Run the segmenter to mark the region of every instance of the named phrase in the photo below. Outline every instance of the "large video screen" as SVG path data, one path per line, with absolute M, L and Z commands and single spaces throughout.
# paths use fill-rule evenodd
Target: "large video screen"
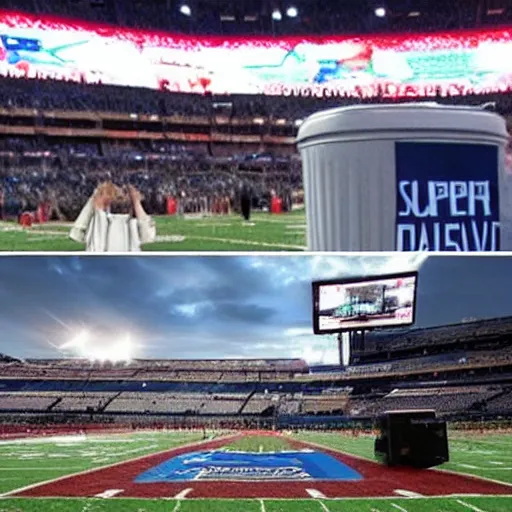
M 407 326 L 414 324 L 416 302 L 417 272 L 397 275 L 383 276 L 372 278 L 331 281 L 321 281 L 313 283 L 313 316 L 314 330 L 315 334 L 323 334 L 391 327 Z
M 255 38 L 195 37 L 117 28 L 49 17 L 41 17 L 0 10 L 0 75 L 20 77 L 35 77 L 150 88 L 177 92 L 227 94 L 263 94 L 268 95 L 369 98 L 374 97 L 403 98 L 426 97 L 438 95 L 454 96 L 512 91 L 512 32 L 505 29 L 411 35 L 345 37 Z

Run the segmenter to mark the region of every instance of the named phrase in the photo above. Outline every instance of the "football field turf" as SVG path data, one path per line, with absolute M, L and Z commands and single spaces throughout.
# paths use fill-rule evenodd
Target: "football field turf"
M 204 217 L 194 216 L 179 217 L 175 216 L 156 217 L 157 237 L 156 241 L 143 247 L 144 251 L 302 251 L 306 249 L 306 224 L 304 210 L 286 214 L 272 215 L 265 213 L 255 213 L 248 224 L 238 215 Z M 42 225 L 35 224 L 30 228 L 24 228 L 13 222 L 0 222 L 0 251 L 81 251 L 84 247 L 68 238 L 71 225 L 53 222 Z
M 155 512 L 160 510 L 174 512 L 285 512 L 289 511 L 340 512 L 507 512 L 512 510 L 512 435 L 500 434 L 471 435 L 452 432 L 450 436 L 451 461 L 441 468 L 450 472 L 411 470 L 410 486 L 406 484 L 405 472 L 386 468 L 373 462 L 373 439 L 369 437 L 352 437 L 339 434 L 310 432 L 282 436 L 258 434 L 242 435 L 235 433 L 208 433 L 206 441 L 201 433 L 179 432 L 139 432 L 122 434 L 79 436 L 0 442 L 0 512 L 34 512 L 38 511 L 67 512 Z M 178 455 L 189 458 L 184 463 L 197 462 L 206 451 L 230 458 L 230 476 L 237 460 L 243 465 L 249 460 L 260 458 L 270 460 L 277 456 L 296 457 L 337 456 L 362 473 L 365 478 L 335 482 L 312 478 L 299 482 L 280 477 L 286 468 L 273 468 L 273 478 L 236 481 L 229 477 L 218 479 L 218 475 L 183 480 L 183 466 L 176 466 L 182 471 L 165 471 L 165 466 Z M 164 479 L 163 483 L 142 480 L 134 484 L 133 476 L 147 475 L 148 470 L 157 479 Z M 229 498 L 230 490 L 243 489 L 248 496 Z M 336 497 L 335 491 L 343 487 L 348 497 Z M 298 491 L 301 497 L 282 498 Z M 432 485 L 432 492 L 413 492 L 422 488 L 427 490 Z M 325 465 L 316 469 L 330 471 Z M 224 499 L 215 498 L 217 491 Z M 441 496 L 434 489 L 442 489 Z

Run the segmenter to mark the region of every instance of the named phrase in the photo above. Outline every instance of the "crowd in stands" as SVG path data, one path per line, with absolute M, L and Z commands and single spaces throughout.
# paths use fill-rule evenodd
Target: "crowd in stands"
M 293 159 L 278 163 L 271 161 L 254 169 L 244 169 L 243 161 L 226 162 L 222 159 L 212 159 L 199 148 L 190 149 L 174 144 L 168 144 L 165 153 L 160 152 L 164 144 L 131 144 L 117 150 L 107 143 L 65 144 L 61 140 L 56 144 L 50 144 L 45 141 L 10 137 L 2 140 L 0 146 L 0 187 L 3 192 L 4 215 L 15 216 L 24 211 L 35 211 L 41 203 L 49 204 L 49 220 L 74 220 L 99 183 L 112 180 L 119 185 L 134 184 L 142 193 L 146 210 L 151 214 L 167 214 L 167 198 L 175 198 L 178 203 L 179 213 L 209 215 L 230 213 L 239 208 L 238 201 L 240 187 L 245 183 L 251 187 L 254 207 L 268 207 L 272 195 L 291 197 L 302 187 L 301 163 Z

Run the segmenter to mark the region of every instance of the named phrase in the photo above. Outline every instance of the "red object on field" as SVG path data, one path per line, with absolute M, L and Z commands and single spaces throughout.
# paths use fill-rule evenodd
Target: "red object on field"
M 34 219 L 34 217 L 32 213 L 28 212 L 25 212 L 21 214 L 20 219 L 20 225 L 24 227 L 31 227 L 33 223 Z
M 176 199 L 172 197 L 168 197 L 167 200 L 167 211 L 168 215 L 175 215 L 177 211 L 177 203 Z
M 274 196 L 271 201 L 271 213 L 275 214 L 279 214 L 282 213 L 282 199 L 276 196 Z

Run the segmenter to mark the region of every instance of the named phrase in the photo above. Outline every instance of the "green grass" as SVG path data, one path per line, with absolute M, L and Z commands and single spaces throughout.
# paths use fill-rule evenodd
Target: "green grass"
M 155 242 L 144 247 L 144 251 L 300 251 L 305 249 L 305 216 L 303 211 L 279 215 L 271 215 L 267 213 L 257 213 L 253 215 L 250 225 L 245 224 L 238 215 L 199 218 L 165 217 L 156 217 L 157 238 Z M 68 238 L 70 226 L 54 223 L 23 229 L 13 222 L 0 222 L 0 251 L 82 251 L 84 247 Z
M 183 444 L 202 440 L 202 433 L 189 433 L 161 432 L 163 433 L 92 436 L 88 438 L 74 437 L 70 441 L 10 443 L 0 444 L 0 494 L 8 491 L 42 481 L 53 479 L 70 474 L 131 459 L 172 448 Z
M 0 512 L 158 512 L 276 512 L 447 512 L 512 512 L 512 497 L 397 498 L 348 499 L 260 500 L 202 500 L 198 499 L 172 500 L 114 498 L 110 499 L 14 498 L 0 499 Z M 203 434 L 180 432 L 150 432 L 121 435 L 100 435 L 68 442 L 58 441 L 27 442 L 0 444 L 0 492 L 16 489 L 26 485 L 156 452 L 201 439 Z M 464 473 L 491 478 L 510 483 L 512 472 L 504 469 L 512 466 L 512 436 L 500 434 L 470 435 L 458 432 L 450 432 L 451 460 L 444 468 Z M 373 459 L 373 439 L 369 437 L 351 437 L 335 433 L 303 432 L 292 437 L 363 457 Z M 257 435 L 243 437 L 227 444 L 228 450 L 266 452 L 291 449 L 288 439 Z
M 69 499 L 45 498 L 36 499 L 14 498 L 0 502 L 0 512 L 159 512 L 163 511 L 190 512 L 259 512 L 264 511 L 269 512 L 397 512 L 401 510 L 409 512 L 466 512 L 477 511 L 467 506 L 469 505 L 484 512 L 511 512 L 512 499 L 505 497 L 482 498 L 478 497 L 465 497 L 460 499 L 454 498 L 407 499 L 402 498 L 392 499 L 354 499 L 332 500 L 264 500 L 262 509 L 261 500 L 181 500 L 178 504 L 177 500 L 145 500 L 116 498 L 111 500 L 91 499 Z

